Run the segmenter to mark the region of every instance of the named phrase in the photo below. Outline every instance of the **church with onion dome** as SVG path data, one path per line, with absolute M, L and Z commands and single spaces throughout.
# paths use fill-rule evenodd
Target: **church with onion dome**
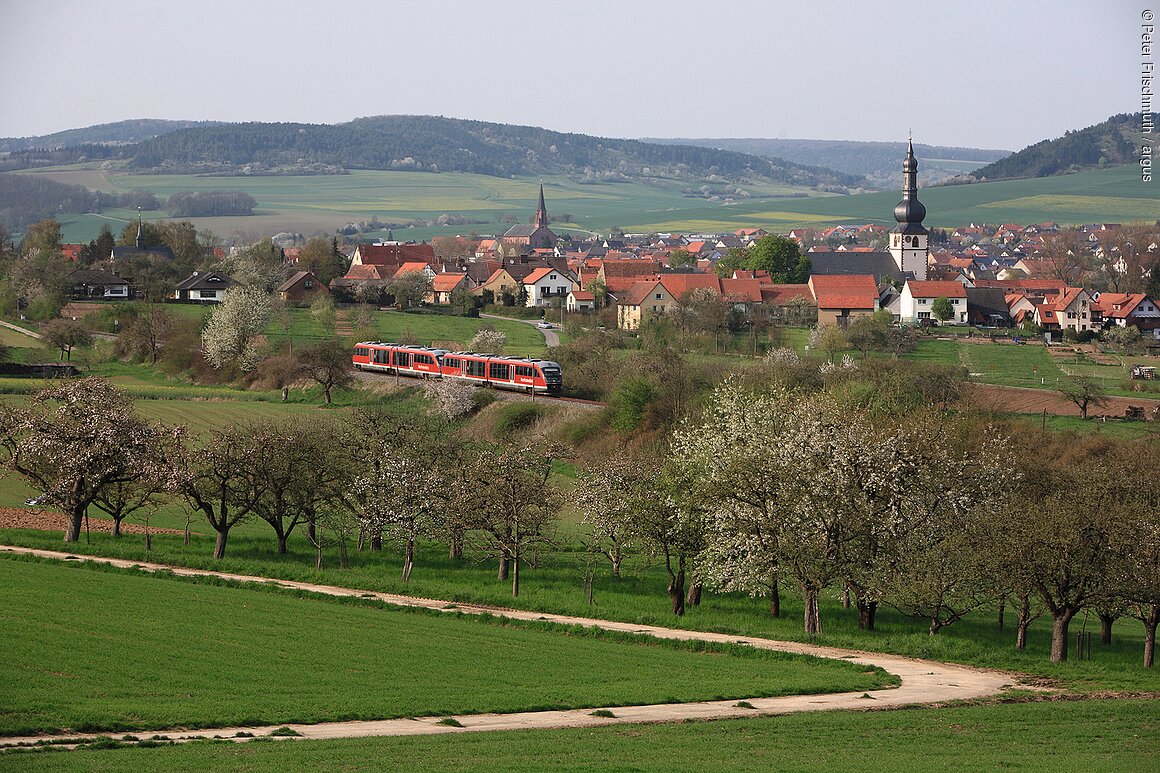
M 912 275 L 915 280 L 926 281 L 929 252 L 929 230 L 922 225 L 927 211 L 917 196 L 917 161 L 914 154 L 912 141 L 908 141 L 907 154 L 903 163 L 903 197 L 894 210 L 894 218 L 898 224 L 890 234 L 889 251 L 902 275 Z

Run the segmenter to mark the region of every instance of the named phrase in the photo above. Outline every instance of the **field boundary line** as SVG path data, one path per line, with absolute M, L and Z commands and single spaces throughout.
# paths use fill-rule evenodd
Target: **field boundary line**
M 881 709 L 984 698 L 1014 686 L 1018 677 L 1009 673 L 907 657 L 798 642 L 688 630 L 415 597 L 329 585 L 39 549 L 0 545 L 0 551 L 55 560 L 84 561 L 150 572 L 167 571 L 179 576 L 210 577 L 238 582 L 263 584 L 332 596 L 367 598 L 402 607 L 413 607 L 455 613 L 503 617 L 513 620 L 588 627 L 675 640 L 691 640 L 749 646 L 761 649 L 840 660 L 881 668 L 901 679 L 900 686 L 869 691 L 756 698 L 725 700 L 564 710 L 357 721 L 163 731 L 137 731 L 143 737 L 159 732 L 174 742 L 216 738 L 241 741 L 256 737 L 323 739 L 421 735 L 527 729 L 551 729 L 752 717 L 811 711 Z M 28 746 L 51 739 L 67 739 L 57 749 L 122 733 L 79 733 L 0 738 L 0 749 Z M 296 735 L 270 735 L 288 726 Z

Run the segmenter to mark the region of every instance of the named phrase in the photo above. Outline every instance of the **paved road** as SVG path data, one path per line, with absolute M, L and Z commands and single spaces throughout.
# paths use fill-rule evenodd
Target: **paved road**
M 873 691 L 745 699 L 754 708 L 738 708 L 735 700 L 623 707 L 611 706 L 612 717 L 591 716 L 593 709 L 454 716 L 461 727 L 438 724 L 442 717 L 288 725 L 303 738 L 318 739 L 439 734 L 521 729 L 542 729 L 743 717 L 841 709 L 882 709 L 924 703 L 971 699 L 994 695 L 1015 682 L 1014 675 L 898 656 L 808 644 L 685 630 L 526 611 L 478 606 L 354 589 L 107 558 L 77 556 L 63 552 L 0 546 L 0 550 L 55 559 L 86 560 L 125 568 L 134 567 L 147 571 L 168 570 L 182 576 L 211 576 L 229 580 L 263 583 L 328 595 L 370 597 L 395 605 L 471 614 L 489 614 L 527 621 L 545 621 L 654 636 L 660 638 L 742 644 L 759 648 L 843 660 L 882 668 L 902 679 L 900 687 Z M 220 737 L 229 738 L 242 731 L 265 738 L 279 726 L 258 727 L 227 727 L 169 733 L 174 740 Z M 42 737 L 0 738 L 0 747 L 33 742 Z M 68 738 L 93 739 L 97 734 L 70 734 Z
M 546 346 L 551 347 L 560 346 L 560 341 L 559 336 L 555 329 L 545 329 L 537 328 L 544 336 Z M 480 317 L 483 318 L 518 322 L 535 326 L 540 320 L 526 320 L 480 313 Z

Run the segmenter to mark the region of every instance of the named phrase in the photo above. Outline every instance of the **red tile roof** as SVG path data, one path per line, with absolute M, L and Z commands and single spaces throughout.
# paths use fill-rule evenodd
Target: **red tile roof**
M 431 263 L 435 261 L 435 256 L 433 246 L 429 244 L 414 244 L 358 245 L 356 249 L 363 263 L 367 264 L 382 265 L 415 261 L 421 261 L 425 263 Z
M 912 297 L 919 298 L 937 298 L 943 296 L 950 298 L 966 298 L 966 290 L 964 285 L 956 281 L 923 281 L 909 280 L 906 284 L 910 289 Z
M 876 307 L 879 295 L 873 276 L 869 275 L 812 275 L 809 280 L 809 286 L 817 302 L 820 309 L 850 309 L 871 310 Z
M 721 294 L 721 279 L 714 274 L 669 274 L 660 276 L 660 281 L 667 291 L 675 298 L 679 298 L 686 293 L 699 288 L 707 289 L 719 295 Z
M 393 275 L 397 277 L 409 273 L 416 273 L 423 272 L 428 266 L 428 264 L 424 262 L 404 262 Z
M 721 292 L 728 299 L 732 301 L 750 301 L 760 303 L 763 297 L 761 283 L 755 279 L 734 279 L 722 278 L 720 282 Z
M 466 275 L 461 273 L 443 273 L 435 276 L 433 282 L 433 290 L 437 292 L 450 292 L 460 286 L 466 280 Z

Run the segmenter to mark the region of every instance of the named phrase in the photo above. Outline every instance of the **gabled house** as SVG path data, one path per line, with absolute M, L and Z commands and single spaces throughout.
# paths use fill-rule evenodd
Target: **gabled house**
M 1054 301 L 1054 308 L 1061 328 L 1074 330 L 1078 332 L 1095 328 L 1091 316 L 1091 296 L 1082 288 L 1069 287 Z
M 843 328 L 855 317 L 872 315 L 879 307 L 879 294 L 875 278 L 867 273 L 859 275 L 814 275 L 809 278 L 808 285 L 818 307 L 818 325 L 836 325 Z
M 553 300 L 558 300 L 563 303 L 576 284 L 575 278 L 569 273 L 557 268 L 549 267 L 545 267 L 536 269 L 523 278 L 522 285 L 527 297 L 526 305 L 530 307 L 547 306 L 552 304 Z
M 618 328 L 624 330 L 638 330 L 646 318 L 664 313 L 676 299 L 661 283 L 658 278 L 635 283 L 628 290 L 617 296 L 619 300 L 617 307 L 617 320 Z
M 287 302 L 296 302 L 311 301 L 319 295 L 329 295 L 330 291 L 326 285 L 320 282 L 316 276 L 310 271 L 298 271 L 274 289 L 281 300 Z
M 78 300 L 82 299 L 91 300 L 97 299 L 126 300 L 131 297 L 130 285 L 128 281 L 108 271 L 89 269 L 78 269 L 69 273 L 66 278 L 66 282 L 72 287 L 72 297 Z
M 569 312 L 582 311 L 592 311 L 596 309 L 596 301 L 594 292 L 582 290 L 574 290 L 567 295 L 566 304 L 566 308 Z
M 1103 293 L 1092 303 L 1093 321 L 1106 327 L 1117 326 L 1123 327 L 1131 325 L 1143 331 L 1160 330 L 1160 305 L 1147 294 L 1139 293 Z
M 219 272 L 195 272 L 185 280 L 177 284 L 174 297 L 178 300 L 192 301 L 203 303 L 220 303 L 224 298 L 226 291 L 231 287 L 240 284 L 226 275 Z
M 512 299 L 517 299 L 521 293 L 522 287 L 521 283 L 507 267 L 498 268 L 482 283 L 471 292 L 484 297 L 490 293 L 493 303 L 502 304 L 505 297 Z
M 923 320 L 936 320 L 932 311 L 933 304 L 939 297 L 947 297 L 953 310 L 952 316 L 943 324 L 966 324 L 968 311 L 966 289 L 962 283 L 957 281 L 921 281 L 911 280 L 906 282 L 900 294 L 898 316 L 901 323 L 910 325 L 923 324 Z
M 432 291 L 430 301 L 437 305 L 449 305 L 452 301 L 452 294 L 460 290 L 467 291 L 472 289 L 473 284 L 469 276 L 464 272 L 457 273 L 447 272 L 437 274 L 432 281 Z

